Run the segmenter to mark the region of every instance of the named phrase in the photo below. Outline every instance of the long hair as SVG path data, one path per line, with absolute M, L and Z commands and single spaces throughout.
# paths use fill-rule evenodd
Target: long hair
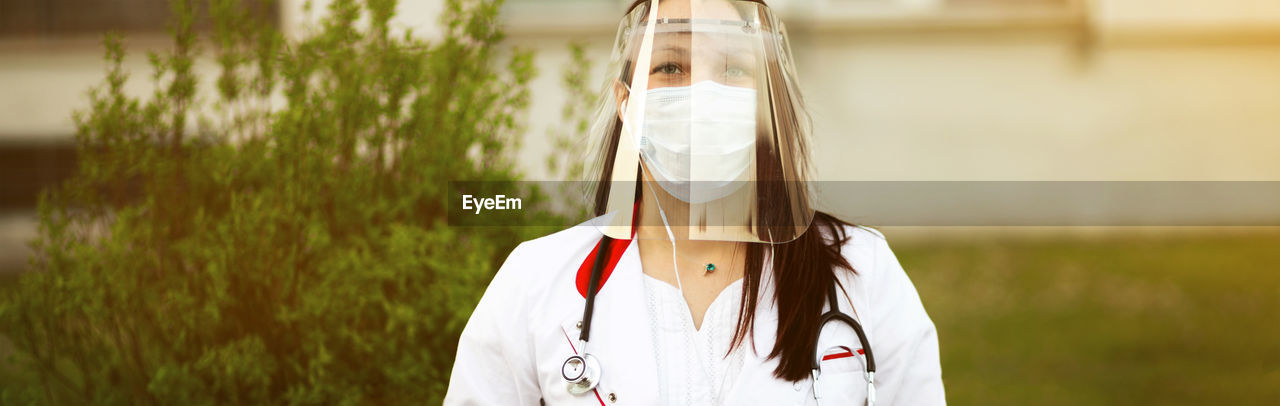
M 848 223 L 822 212 L 815 212 L 807 229 L 793 240 L 783 243 L 746 243 L 742 298 L 737 325 L 731 348 L 741 345 L 752 334 L 765 261 L 771 259 L 773 263 L 774 300 L 778 313 L 777 339 L 769 357 L 781 359 L 774 373 L 777 378 L 795 382 L 809 376 L 818 330 L 818 322 L 826 301 L 825 293 L 836 281 L 836 271 L 855 272 L 840 251 L 850 237 L 844 232 Z M 771 148 L 757 148 L 756 205 L 760 209 L 755 223 L 761 227 L 793 227 L 809 215 L 801 211 L 793 211 L 796 202 L 784 200 L 805 197 L 803 181 L 808 167 L 809 150 L 804 135 L 810 126 L 808 116 L 803 113 L 803 102 L 797 89 L 788 85 L 784 64 L 778 62 L 779 55 L 769 55 L 766 51 L 767 92 L 759 92 L 763 106 L 773 105 L 772 128 L 758 128 L 758 137 L 777 137 L 767 144 Z M 604 127 L 597 158 L 600 163 L 598 182 L 593 198 L 595 216 L 605 213 L 622 124 L 617 114 L 613 114 L 612 122 Z M 618 81 L 630 84 L 633 62 L 630 58 L 623 63 Z M 649 0 L 635 0 L 624 14 L 629 14 L 638 7 L 648 7 Z M 635 193 L 642 193 L 637 175 Z M 780 235 L 795 235 L 794 229 Z M 801 201 L 800 206 L 808 208 L 808 202 Z M 763 0 L 749 0 L 763 5 Z

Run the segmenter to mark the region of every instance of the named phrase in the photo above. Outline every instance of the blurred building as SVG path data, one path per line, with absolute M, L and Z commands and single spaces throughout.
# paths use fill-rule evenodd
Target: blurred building
M 1273 180 L 1280 174 L 1280 43 L 1280 2 L 1260 0 L 1096 0 L 792 0 L 771 2 L 788 25 L 801 80 L 816 126 L 817 164 L 824 178 L 871 180 Z M 510 5 L 512 44 L 538 49 L 542 74 L 537 81 L 524 162 L 536 163 L 547 150 L 536 140 L 541 128 L 559 120 L 558 69 L 569 61 L 563 44 L 570 40 L 588 41 L 592 54 L 603 64 L 620 13 L 613 0 L 512 1 Z
M 850 180 L 1280 180 L 1280 1 L 1266 0 L 775 0 L 770 2 L 788 25 L 802 83 L 815 122 L 816 164 L 823 178 Z M 19 247 L 35 232 L 31 215 L 37 189 L 66 175 L 74 163 L 71 112 L 86 105 L 85 91 L 103 78 L 100 32 L 112 28 L 129 34 L 131 90 L 143 95 L 148 89 L 145 50 L 165 47 L 166 0 L 0 0 L 0 270 L 21 268 L 26 253 Z M 553 178 L 542 165 L 550 151 L 547 132 L 559 125 L 565 95 L 559 74 L 570 61 L 567 44 L 573 40 L 585 44 L 600 76 L 625 0 L 507 0 L 504 16 L 510 45 L 536 50 L 539 75 L 531 85 L 533 99 L 518 160 L 533 180 Z M 434 26 L 443 0 L 402 1 L 396 23 L 427 36 L 439 35 Z M 317 12 L 303 13 L 304 0 L 281 0 L 277 9 L 264 11 L 292 36 L 304 33 Z M 198 66 L 211 81 L 215 66 L 208 60 Z M 314 9 L 323 10 L 325 1 L 313 1 Z

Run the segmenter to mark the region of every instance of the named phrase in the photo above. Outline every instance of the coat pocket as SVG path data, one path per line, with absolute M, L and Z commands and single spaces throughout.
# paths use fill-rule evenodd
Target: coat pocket
M 817 405 L 866 405 L 867 397 L 866 376 L 864 371 L 857 370 L 848 372 L 826 373 L 821 374 L 819 387 L 815 388 L 820 394 Z
M 837 346 L 825 350 L 820 361 L 820 372 L 819 381 L 814 389 L 821 396 L 818 405 L 862 405 L 866 403 L 867 397 L 865 358 L 860 349 L 853 349 L 842 346 Z

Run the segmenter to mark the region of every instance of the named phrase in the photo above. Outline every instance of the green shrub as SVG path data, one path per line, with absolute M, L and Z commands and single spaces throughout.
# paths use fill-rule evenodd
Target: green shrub
M 503 38 L 495 19 L 500 1 L 448 0 L 442 18 L 444 37 L 429 42 L 388 30 L 395 0 L 334 0 L 326 18 L 300 39 L 288 39 L 236 0 L 212 0 L 207 7 L 213 24 L 206 39 L 195 28 L 194 4 L 174 1 L 173 47 L 151 55 L 155 93 L 142 99 L 126 95 L 122 40 L 108 35 L 106 83 L 89 94 L 90 108 L 77 114 L 79 166 L 76 176 L 41 197 L 39 233 L 30 270 L 0 301 L 0 333 L 11 341 L 15 353 L 4 367 L 28 377 L 0 383 L 0 404 L 335 404 L 440 403 L 446 386 L 459 333 L 489 278 L 510 248 L 540 230 L 496 226 L 459 230 L 445 224 L 448 180 L 514 182 L 518 177 L 506 152 L 521 130 L 516 116 L 528 105 L 527 83 L 534 73 L 529 52 L 503 52 L 494 45 Z M 221 65 L 216 94 L 200 94 L 194 62 L 206 55 Z M 526 207 L 529 216 L 549 215 Z

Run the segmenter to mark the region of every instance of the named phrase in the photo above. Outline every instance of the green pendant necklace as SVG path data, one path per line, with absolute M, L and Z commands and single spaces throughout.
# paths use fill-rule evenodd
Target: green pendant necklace
M 706 273 L 710 273 L 714 271 L 715 271 L 716 267 L 713 263 L 707 263 L 704 268 Z

